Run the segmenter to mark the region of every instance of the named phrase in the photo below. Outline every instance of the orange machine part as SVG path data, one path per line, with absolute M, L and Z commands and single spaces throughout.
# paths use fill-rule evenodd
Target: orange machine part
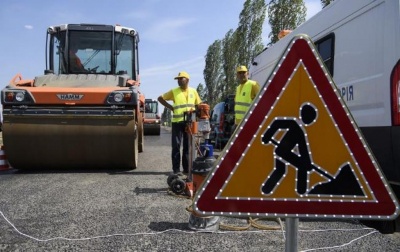
M 186 132 L 193 135 L 193 134 L 197 134 L 198 132 L 198 122 L 191 122 L 189 126 L 186 126 Z
M 84 95 L 81 100 L 73 102 L 76 104 L 103 104 L 110 92 L 120 89 L 122 90 L 126 90 L 126 88 L 110 87 L 98 87 L 94 88 L 92 87 L 75 89 L 67 88 L 59 87 L 61 88 L 47 87 L 25 87 L 24 90 L 30 91 L 35 98 L 35 104 L 63 104 L 66 102 L 59 99 L 57 95 L 60 94 L 80 94 Z
M 204 180 L 207 174 L 204 175 L 198 174 L 193 173 L 193 190 L 194 194 L 196 193 L 199 188 L 200 190 L 200 187 Z
M 198 111 L 197 116 L 201 119 L 209 119 L 210 117 L 209 110 L 210 112 L 210 106 L 207 104 L 199 104 L 198 107 Z
M 23 79 L 21 74 L 19 73 L 12 78 L 9 84 L 13 86 L 33 86 L 34 80 L 28 79 L 25 80 Z
M 208 174 L 200 175 L 202 174 L 197 174 L 193 173 L 192 175 L 193 183 L 192 181 L 193 190 L 193 194 L 194 196 L 199 189 L 200 191 L 201 186 L 207 175 Z M 203 215 L 200 215 L 193 211 L 192 214 L 195 216 L 201 217 Z

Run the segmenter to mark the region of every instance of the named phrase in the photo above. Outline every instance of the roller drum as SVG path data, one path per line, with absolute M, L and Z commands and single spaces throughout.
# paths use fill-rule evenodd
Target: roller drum
M 138 152 L 138 144 L 137 127 L 133 116 L 103 117 L 84 116 L 74 117 L 50 117 L 10 116 L 4 115 L 3 122 L 3 141 L 8 158 L 8 160 L 13 168 L 22 169 L 26 169 L 30 168 L 39 169 L 47 168 L 51 169 L 66 168 L 89 168 L 110 169 L 114 168 L 129 169 L 135 169 L 137 166 Z

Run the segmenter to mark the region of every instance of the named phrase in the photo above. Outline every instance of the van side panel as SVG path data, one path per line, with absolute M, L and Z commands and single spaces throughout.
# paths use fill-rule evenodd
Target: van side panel
M 297 34 L 307 34 L 314 41 L 322 40 L 329 35 L 334 36 L 334 61 L 333 78 L 342 96 L 375 156 L 383 171 L 391 185 L 400 187 L 400 126 L 393 126 L 391 115 L 391 82 L 390 78 L 392 70 L 400 58 L 400 11 L 399 0 L 336 0 L 322 10 L 288 35 L 264 51 L 255 58 L 250 69 L 250 78 L 256 80 L 262 85 L 266 82 L 291 39 Z
M 334 74 L 333 78 L 343 98 L 359 126 L 387 126 L 391 125 L 391 113 L 387 113 L 390 109 L 390 83 L 386 77 L 384 59 L 384 48 L 382 44 L 384 36 L 384 21 L 385 8 L 385 4 L 369 5 L 370 9 L 360 11 L 349 20 L 345 22 L 341 22 L 341 26 L 334 30 L 335 37 Z

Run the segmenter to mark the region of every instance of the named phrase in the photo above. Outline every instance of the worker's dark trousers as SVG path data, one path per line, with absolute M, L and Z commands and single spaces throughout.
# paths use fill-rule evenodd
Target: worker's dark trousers
M 186 123 L 184 122 L 178 122 L 176 123 L 172 123 L 172 140 L 171 138 L 172 146 L 172 153 L 171 157 L 172 157 L 173 172 L 176 173 L 180 171 L 181 155 L 180 150 L 181 146 L 181 142 L 183 144 L 183 148 L 182 161 L 183 172 L 188 172 L 189 149 L 189 145 L 188 136 L 186 132 L 185 131 Z

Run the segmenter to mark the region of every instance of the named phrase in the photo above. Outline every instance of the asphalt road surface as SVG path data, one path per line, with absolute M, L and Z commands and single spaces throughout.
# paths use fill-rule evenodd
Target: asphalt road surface
M 170 150 L 170 134 L 168 128 L 163 128 L 160 136 L 145 136 L 145 152 L 139 154 L 139 168 L 133 171 L 123 171 L 112 169 L 98 171 L 94 170 L 46 170 L 20 171 L 13 169 L 0 171 L 0 251 L 285 251 L 285 239 L 284 224 L 280 225 L 276 219 L 255 221 L 257 225 L 249 226 L 247 219 L 220 217 L 220 230 L 213 233 L 192 232 L 188 227 L 190 213 L 185 209 L 191 205 L 191 199 L 173 196 L 167 192 L 167 178 L 171 171 Z M 298 251 L 400 251 L 400 233 L 383 234 L 372 228 L 361 224 L 358 220 L 336 219 L 299 219 L 298 242 Z

